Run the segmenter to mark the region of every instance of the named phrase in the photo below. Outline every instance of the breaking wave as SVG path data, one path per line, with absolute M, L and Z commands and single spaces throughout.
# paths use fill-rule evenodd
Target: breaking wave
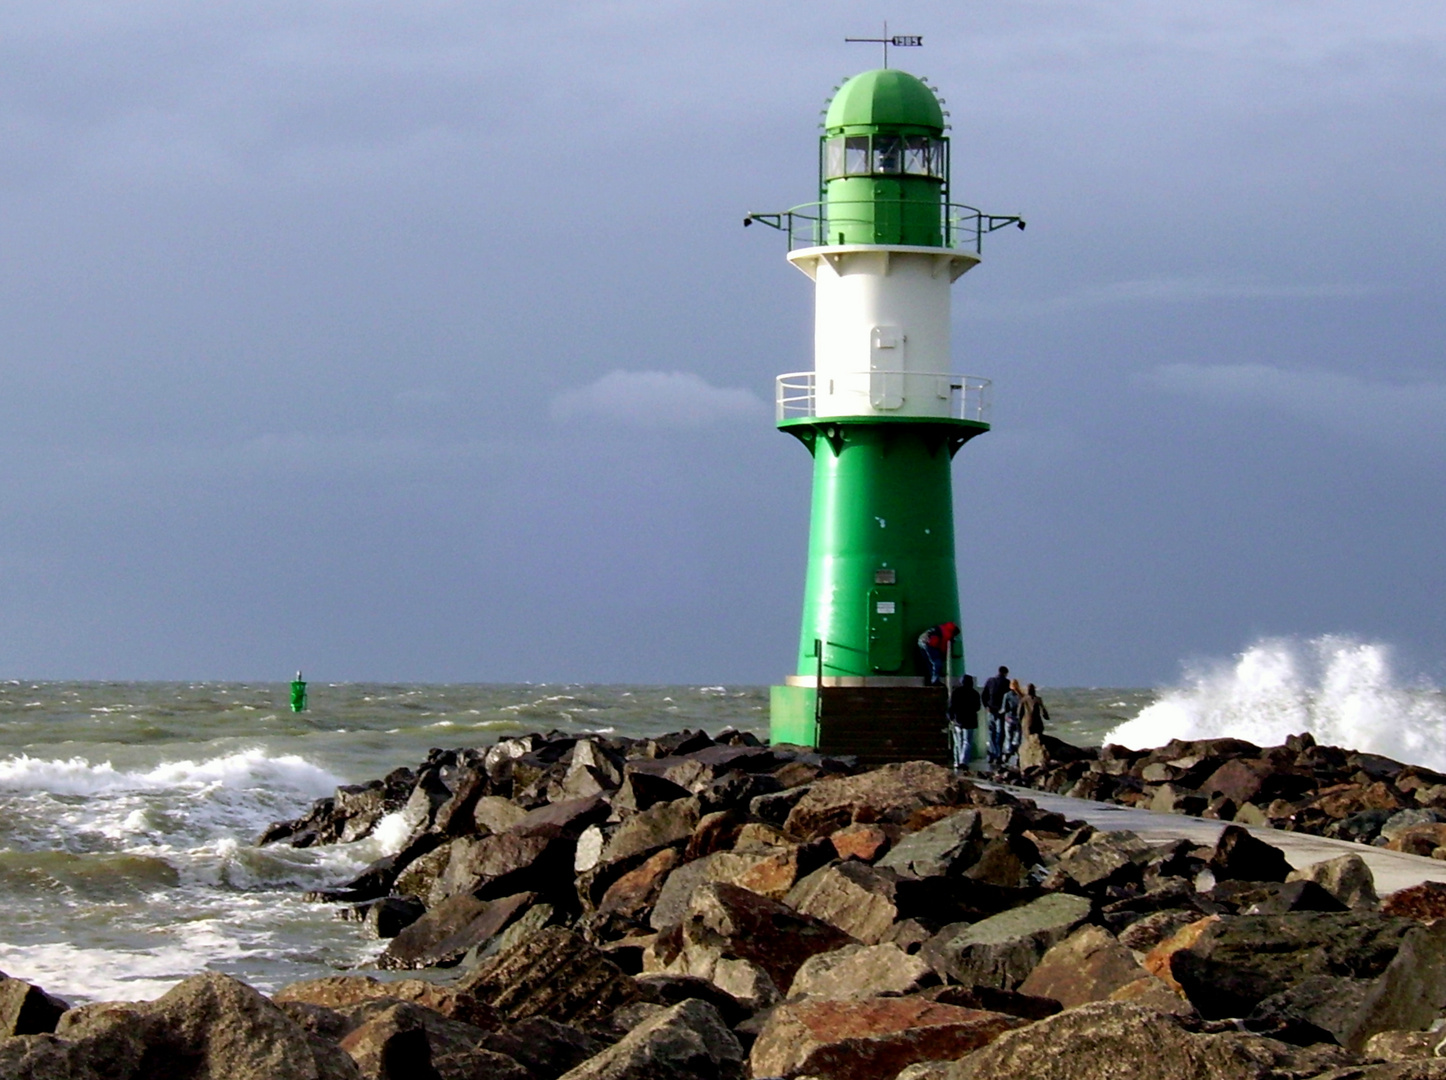
M 1446 771 L 1446 693 L 1425 681 L 1404 679 L 1394 668 L 1389 645 L 1329 634 L 1308 641 L 1278 637 L 1259 641 L 1229 661 L 1217 661 L 1188 669 L 1184 685 L 1162 691 L 1158 700 L 1106 734 L 1105 741 L 1133 748 L 1159 747 L 1173 738 L 1190 739 L 1231 736 L 1262 745 L 1278 745 L 1289 735 L 1309 731 L 1318 742 L 1379 754 L 1402 761 Z

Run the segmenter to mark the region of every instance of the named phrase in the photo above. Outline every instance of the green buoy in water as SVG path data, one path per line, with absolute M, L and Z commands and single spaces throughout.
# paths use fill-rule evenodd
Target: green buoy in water
M 303 679 L 301 671 L 297 671 L 295 679 L 290 683 L 290 704 L 293 712 L 299 713 L 307 709 L 307 684 Z

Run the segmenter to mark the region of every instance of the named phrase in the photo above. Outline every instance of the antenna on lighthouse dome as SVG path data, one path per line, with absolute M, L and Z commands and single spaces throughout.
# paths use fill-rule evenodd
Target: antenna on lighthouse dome
M 921 47 L 923 43 L 921 35 L 889 35 L 887 21 L 883 25 L 883 36 L 879 38 L 845 38 L 845 43 L 877 43 L 882 45 L 883 57 L 882 67 L 888 69 L 888 50 L 891 45 L 898 47 Z

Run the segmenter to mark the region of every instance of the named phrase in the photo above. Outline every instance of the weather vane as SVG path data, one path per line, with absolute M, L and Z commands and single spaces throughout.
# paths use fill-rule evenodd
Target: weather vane
M 878 43 L 882 45 L 883 53 L 883 67 L 888 68 L 888 50 L 891 45 L 898 47 L 921 47 L 923 43 L 921 35 L 889 35 L 887 21 L 883 25 L 883 36 L 879 38 L 845 38 L 846 43 Z

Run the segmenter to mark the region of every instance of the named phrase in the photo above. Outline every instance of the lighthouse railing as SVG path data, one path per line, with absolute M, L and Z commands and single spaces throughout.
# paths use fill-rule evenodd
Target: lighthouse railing
M 803 204 L 778 213 L 749 213 L 744 220 L 745 227 L 756 222 L 786 233 L 790 251 L 845 242 L 844 237 L 858 235 L 860 230 L 871 231 L 883 220 L 908 218 L 916 226 L 921 223 L 917 217 L 926 206 L 915 200 L 877 198 L 864 200 L 833 200 Z M 1022 229 L 1026 224 L 1019 216 L 987 214 L 977 208 L 962 204 L 940 203 L 937 226 L 940 242 L 923 245 L 982 252 L 982 236 L 1011 224 Z
M 824 416 L 885 415 L 891 413 L 908 416 L 937 415 L 983 423 L 989 423 L 992 381 L 983 377 L 938 372 L 874 370 L 827 374 L 826 411 L 819 412 L 818 375 L 813 371 L 786 373 L 777 377 L 775 387 L 775 422 Z M 905 398 L 898 409 L 880 409 L 874 391 L 882 384 L 904 387 L 928 383 L 933 389 L 928 411 L 921 413 L 909 407 Z M 947 398 L 947 412 L 934 409 Z

